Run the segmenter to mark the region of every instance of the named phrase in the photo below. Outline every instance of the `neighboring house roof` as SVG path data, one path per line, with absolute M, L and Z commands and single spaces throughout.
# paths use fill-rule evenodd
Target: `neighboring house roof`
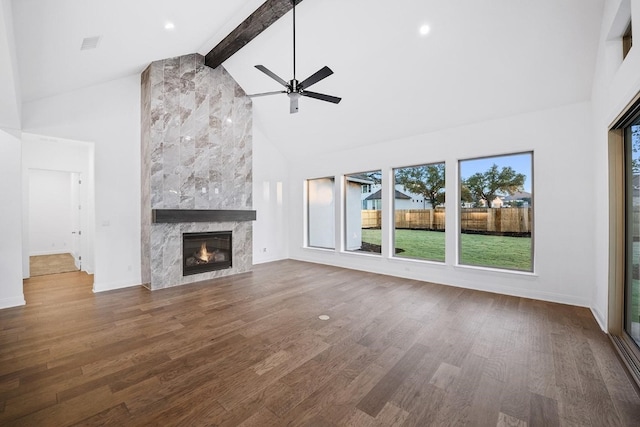
M 505 201 L 511 201 L 527 199 L 531 199 L 532 197 L 531 193 L 527 192 L 517 192 L 512 195 L 508 195 L 502 198 L 504 202 Z
M 370 200 L 381 199 L 381 191 L 383 190 L 378 190 L 378 191 L 372 194 L 363 200 Z M 412 198 L 403 193 L 397 190 L 395 190 L 395 199 L 410 199 Z
M 373 184 L 376 182 L 366 174 L 354 174 L 356 175 L 352 175 L 346 176 L 346 180 L 348 181 L 367 184 Z

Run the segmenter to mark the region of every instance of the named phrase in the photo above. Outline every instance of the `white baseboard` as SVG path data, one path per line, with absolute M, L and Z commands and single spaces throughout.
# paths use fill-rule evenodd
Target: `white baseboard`
M 602 330 L 603 332 L 608 333 L 607 327 L 607 323 L 606 323 L 604 318 L 602 315 L 595 307 L 591 306 L 590 309 L 596 321 Z
M 29 256 L 35 256 L 50 255 L 67 254 L 67 253 L 71 254 L 71 250 L 59 250 L 55 251 L 38 251 L 30 253 Z
M 256 259 L 254 256 L 253 261 L 253 265 L 256 265 L 278 261 L 288 259 L 287 257 L 279 257 L 275 256 L 273 257 L 267 257 Z
M 100 283 L 94 283 L 93 288 L 93 292 L 96 293 L 104 292 L 114 290 L 132 287 L 141 286 L 141 284 L 137 283 L 133 284 L 129 282 L 122 282 Z
M 10 298 L 8 298 L 0 299 L 0 309 L 10 308 L 13 307 L 22 306 L 26 304 L 23 293 L 22 295 Z

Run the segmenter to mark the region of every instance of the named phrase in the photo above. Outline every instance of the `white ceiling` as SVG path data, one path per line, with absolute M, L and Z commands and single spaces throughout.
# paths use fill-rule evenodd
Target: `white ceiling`
M 407 136 L 586 100 L 590 98 L 604 0 L 548 0 L 526 1 L 502 0 L 321 0 L 304 0 L 297 8 L 297 77 L 300 81 L 326 64 L 336 73 L 314 86 L 312 90 L 343 97 L 341 104 L 335 105 L 307 98 L 300 99 L 300 114 L 289 115 L 288 97 L 281 95 L 253 99 L 255 123 L 289 159 Z M 151 61 L 198 51 L 204 54 L 261 4 L 262 0 L 13 0 L 13 21 L 22 95 L 25 102 L 141 72 Z M 262 63 L 286 80 L 292 79 L 291 12 L 234 55 L 223 64 L 248 94 L 281 89 L 278 84 L 252 66 Z M 80 51 L 83 37 L 103 36 L 96 50 Z M 426 22 L 432 29 L 427 37 L 419 36 L 418 28 Z M 176 28 L 170 32 L 164 29 L 165 21 L 174 21 Z

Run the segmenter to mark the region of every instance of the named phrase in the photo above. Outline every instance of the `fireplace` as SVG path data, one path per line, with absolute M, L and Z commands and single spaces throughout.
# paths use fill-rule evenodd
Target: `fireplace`
M 227 269 L 232 267 L 232 231 L 214 231 L 216 232 L 183 233 L 183 276 L 192 275 L 217 270 Z

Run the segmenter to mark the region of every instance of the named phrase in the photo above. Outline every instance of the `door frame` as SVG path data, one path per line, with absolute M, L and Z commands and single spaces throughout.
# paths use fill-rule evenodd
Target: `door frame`
M 72 140 L 27 133 L 22 133 L 23 154 L 22 163 L 23 200 L 22 209 L 22 223 L 23 245 L 22 251 L 23 279 L 29 278 L 29 223 L 28 219 L 29 205 L 29 169 L 40 169 L 74 173 L 79 173 L 82 178 L 82 183 L 80 191 L 80 201 L 83 205 L 80 214 L 82 257 L 82 270 L 92 275 L 95 263 L 94 256 L 95 210 L 95 178 L 94 174 L 95 148 L 92 142 Z
M 640 350 L 633 340 L 627 335 L 624 329 L 625 275 L 626 251 L 626 171 L 625 160 L 624 131 L 628 124 L 640 112 L 640 94 L 639 92 L 611 124 L 608 133 L 609 175 L 609 276 L 608 333 L 618 353 L 638 387 L 640 387 Z

